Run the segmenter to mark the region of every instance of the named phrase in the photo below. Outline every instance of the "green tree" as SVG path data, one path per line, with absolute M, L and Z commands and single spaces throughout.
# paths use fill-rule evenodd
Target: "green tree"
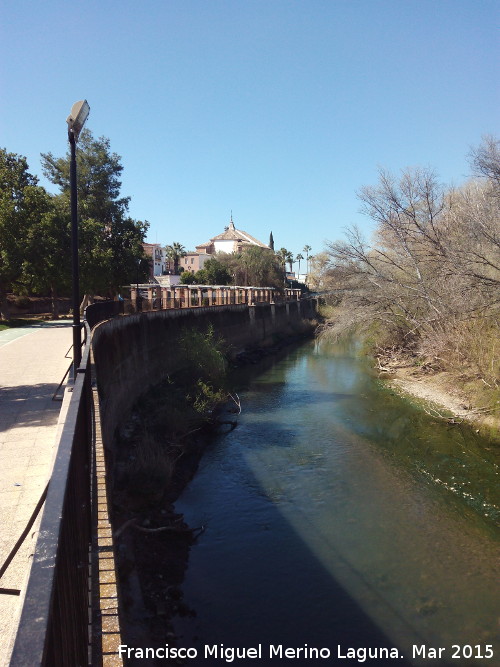
M 300 262 L 304 259 L 303 255 L 299 253 L 299 254 L 296 255 L 295 261 L 297 261 L 299 266 L 298 269 L 298 273 L 300 276 Z
M 293 257 L 292 253 L 288 250 L 283 247 L 278 251 L 276 252 L 276 256 L 281 267 L 283 279 L 283 282 L 286 283 L 286 264 L 293 261 Z
M 245 273 L 245 282 L 242 284 L 259 287 L 281 287 L 281 276 L 279 264 L 276 261 L 275 255 L 273 251 L 267 248 L 252 245 L 247 247 L 242 250 L 240 261 Z
M 199 282 L 198 273 L 199 275 L 200 271 L 196 272 L 184 271 L 180 275 L 180 283 L 188 285 L 189 284 L 204 284 L 201 282 Z
M 281 288 L 283 283 L 280 266 L 273 251 L 268 248 L 254 245 L 248 245 L 239 253 L 217 253 L 216 257 L 207 261 L 203 270 L 208 270 L 209 281 L 204 284 L 219 284 L 223 285 L 232 283 L 235 285 L 265 287 L 267 286 Z
M 211 258 L 205 262 L 204 267 L 195 273 L 187 272 L 186 271 L 181 274 L 181 283 L 186 284 L 211 285 L 229 285 L 232 281 L 232 275 L 227 267 L 222 262 L 215 258 Z
M 199 283 L 199 284 L 222 285 L 229 285 L 232 281 L 232 275 L 226 266 L 216 258 L 211 258 L 205 262 L 203 269 L 205 283 Z
M 179 260 L 187 254 L 185 249 L 183 245 L 178 242 L 175 242 L 170 245 L 167 245 L 165 249 L 168 258 L 174 262 L 174 274 L 178 274 L 179 266 Z
M 50 196 L 46 192 L 44 200 L 40 202 L 40 217 L 37 225 L 31 227 L 28 231 L 26 242 L 26 252 L 22 267 L 22 292 L 29 294 L 50 294 L 52 301 L 52 314 L 55 319 L 59 314 L 58 297 L 70 293 L 71 283 L 70 228 L 68 218 L 59 198 Z
M 274 240 L 272 230 L 270 233 L 269 246 L 269 248 L 274 251 Z
M 23 267 L 26 261 L 28 249 L 40 223 L 40 218 L 51 211 L 51 199 L 44 189 L 38 185 L 38 178 L 29 173 L 26 158 L 9 152 L 5 149 L 0 149 L 0 318 L 9 319 L 7 296 L 9 290 L 21 291 L 23 287 Z
M 133 282 L 136 276 L 137 259 L 143 256 L 142 244 L 149 226 L 147 222 L 134 220 L 128 216 L 129 197 L 120 197 L 122 167 L 119 155 L 111 152 L 109 139 L 102 137 L 96 140 L 88 129 L 83 129 L 79 139 L 77 153 L 80 265 L 80 280 L 83 291 L 90 294 L 114 295 L 121 285 Z M 60 202 L 69 219 L 70 203 L 70 158 L 69 150 L 65 158 L 56 158 L 50 153 L 42 154 L 42 169 L 47 178 L 61 189 Z

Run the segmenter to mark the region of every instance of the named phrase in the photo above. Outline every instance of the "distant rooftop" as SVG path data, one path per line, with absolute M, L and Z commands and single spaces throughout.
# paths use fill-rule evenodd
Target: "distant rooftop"
M 268 249 L 268 245 L 260 241 L 245 231 L 236 228 L 231 215 L 231 219 L 229 225 L 225 229 L 223 233 L 211 238 L 208 242 L 198 245 L 197 248 L 208 248 L 219 241 L 233 241 L 236 249 L 237 246 L 254 245 Z

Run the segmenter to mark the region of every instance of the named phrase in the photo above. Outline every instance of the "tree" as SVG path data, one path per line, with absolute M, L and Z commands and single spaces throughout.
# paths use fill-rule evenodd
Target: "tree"
M 286 283 L 286 264 L 289 259 L 291 253 L 286 248 L 282 247 L 279 251 L 276 252 L 276 258 L 277 258 L 282 270 L 283 283 Z
M 327 252 L 320 252 L 315 255 L 310 257 L 310 269 L 307 278 L 307 286 L 316 291 L 320 291 L 332 289 L 338 289 L 340 286 L 338 277 L 335 274 L 331 269 L 331 260 Z
M 250 245 L 243 248 L 240 253 L 217 253 L 217 259 L 221 264 L 225 266 L 235 285 L 265 287 L 282 287 L 282 274 L 274 252 L 268 248 L 254 245 Z
M 269 244 L 269 248 L 274 251 L 274 240 L 272 230 L 270 233 Z
M 115 153 L 111 153 L 109 139 L 102 137 L 95 140 L 90 130 L 85 128 L 80 135 L 76 154 L 78 181 L 77 185 L 79 214 L 81 219 L 94 219 L 101 222 L 105 226 L 111 225 L 115 220 L 120 220 L 126 215 L 131 197 L 120 197 L 121 183 L 120 177 L 123 170 L 120 157 Z M 70 155 L 68 150 L 67 156 L 60 158 L 55 158 L 51 153 L 41 154 L 43 174 L 53 183 L 58 186 L 63 194 L 69 197 L 70 193 Z
M 199 277 L 200 271 L 194 272 L 187 271 L 183 271 L 180 275 L 180 284 L 206 284 L 202 281 L 199 282 L 200 275 Z
M 69 251 L 71 232 L 67 215 L 61 204 L 59 198 L 46 194 L 44 203 L 40 208 L 40 215 L 38 224 L 29 229 L 26 242 L 25 255 L 22 267 L 22 292 L 28 294 L 50 294 L 52 301 L 52 317 L 57 318 L 59 314 L 59 306 L 58 297 L 70 293 L 71 289 L 71 259 Z
M 303 249 L 303 250 L 306 254 L 306 273 L 309 273 L 309 252 L 311 251 L 312 247 L 308 245 L 305 245 Z
M 178 275 L 179 263 L 180 259 L 187 254 L 185 249 L 183 245 L 177 242 L 175 242 L 170 245 L 167 245 L 165 249 L 168 258 L 174 262 L 174 274 Z
M 299 253 L 299 254 L 296 255 L 295 261 L 297 261 L 299 265 L 298 272 L 299 276 L 300 274 L 300 262 L 304 259 L 303 255 Z
M 0 149 L 0 318 L 9 319 L 7 292 L 13 289 L 19 291 L 23 286 L 23 267 L 26 261 L 28 248 L 32 245 L 31 240 L 37 236 L 41 217 L 50 214 L 52 207 L 50 197 L 42 187 L 38 186 L 38 178 L 29 173 L 26 158 L 9 152 L 5 149 Z
M 436 318 L 441 317 L 446 308 L 440 285 L 449 276 L 443 272 L 443 259 L 446 255 L 442 231 L 436 222 L 443 208 L 443 191 L 430 170 L 405 170 L 399 179 L 381 169 L 378 186 L 362 188 L 358 195 L 363 205 L 362 211 L 377 222 L 375 244 L 369 244 L 354 225 L 346 233 L 347 240 L 328 244 L 329 254 L 338 279 L 348 295 L 347 303 L 350 318 L 358 317 L 360 322 L 365 321 L 381 320 L 394 331 L 399 344 L 410 338 L 409 331 L 415 332 L 422 327 L 431 327 Z
M 496 196 L 500 196 L 500 140 L 490 135 L 486 135 L 483 139 L 482 144 L 478 147 L 472 149 L 469 154 L 469 159 L 475 173 L 480 176 L 487 178 L 493 184 Z
M 114 295 L 121 285 L 134 282 L 137 266 L 137 259 L 143 256 L 142 244 L 149 226 L 147 222 L 134 220 L 128 216 L 129 197 L 120 197 L 121 185 L 120 176 L 123 169 L 120 156 L 111 152 L 109 139 L 102 137 L 96 140 L 88 129 L 84 129 L 79 138 L 77 156 L 80 260 L 80 280 L 83 291 L 90 294 Z M 65 158 L 56 158 L 50 153 L 42 154 L 42 168 L 47 178 L 61 189 L 60 201 L 69 218 L 70 204 L 70 181 L 69 174 L 70 158 L 69 150 Z
M 241 262 L 245 269 L 246 281 L 244 285 L 263 287 L 281 287 L 281 278 L 279 265 L 277 265 L 274 252 L 270 249 L 253 245 L 250 245 L 242 250 L 241 257 Z
M 232 281 L 232 276 L 227 267 L 222 262 L 215 258 L 211 258 L 206 261 L 204 267 L 195 273 L 184 271 L 181 275 L 181 284 L 187 284 L 214 285 L 229 285 Z
M 475 378 L 481 378 L 487 386 L 496 387 L 500 362 L 495 352 L 500 324 L 500 232 L 499 199 L 492 195 L 496 187 L 495 173 L 491 162 L 485 182 L 477 181 L 447 192 L 430 169 L 406 169 L 397 177 L 381 169 L 377 186 L 363 187 L 358 194 L 364 211 L 377 225 L 372 242 L 368 242 L 355 226 L 347 230 L 345 240 L 328 243 L 328 260 L 323 272 L 323 283 L 329 283 L 336 296 L 336 312 L 329 324 L 330 330 L 339 333 L 353 327 L 369 328 L 381 351 L 390 349 L 422 357 L 434 367 L 463 369 L 468 367 Z
M 205 283 L 201 283 L 199 284 L 220 285 L 229 285 L 232 281 L 232 275 L 226 266 L 216 258 L 211 258 L 205 262 L 203 268 Z

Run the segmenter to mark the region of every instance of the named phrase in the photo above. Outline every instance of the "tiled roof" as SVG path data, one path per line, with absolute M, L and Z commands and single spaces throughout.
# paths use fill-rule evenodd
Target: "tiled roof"
M 231 218 L 230 224 L 223 233 L 211 238 L 210 241 L 197 247 L 208 246 L 217 241 L 226 240 L 239 242 L 246 244 L 256 245 L 262 247 L 268 247 L 268 246 L 244 231 L 235 228 L 234 223 Z
M 233 224 L 233 228 L 229 227 L 223 233 L 211 238 L 211 241 L 224 240 L 234 240 L 236 241 L 241 240 L 241 236 L 237 232 Z

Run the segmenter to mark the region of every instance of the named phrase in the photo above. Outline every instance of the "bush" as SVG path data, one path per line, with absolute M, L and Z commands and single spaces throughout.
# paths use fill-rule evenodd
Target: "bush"
M 213 326 L 209 325 L 206 333 L 193 329 L 185 329 L 181 335 L 180 344 L 181 350 L 186 360 L 190 377 L 209 381 L 217 387 L 223 386 L 225 379 L 227 367 L 227 362 L 225 357 L 224 350 L 227 346 L 225 342 L 222 338 L 216 338 Z
M 150 500 L 155 500 L 162 496 L 167 486 L 171 481 L 173 472 L 173 462 L 166 454 L 164 445 L 154 436 L 147 432 L 138 440 L 135 450 L 125 471 L 125 480 L 128 491 L 135 496 L 140 496 Z

